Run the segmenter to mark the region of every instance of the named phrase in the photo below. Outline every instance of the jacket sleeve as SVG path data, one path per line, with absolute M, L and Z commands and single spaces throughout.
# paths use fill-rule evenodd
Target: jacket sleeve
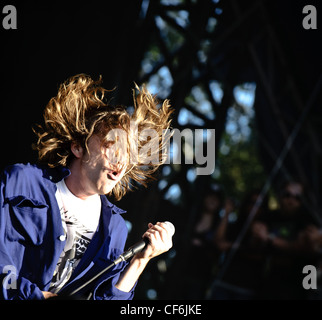
M 41 291 L 37 286 L 37 285 L 31 282 L 27 279 L 19 276 L 19 260 L 22 260 L 23 252 L 20 250 L 24 247 L 19 241 L 15 241 L 12 239 L 8 239 L 8 226 L 11 222 L 9 211 L 9 205 L 5 200 L 6 183 L 7 179 L 6 174 L 2 171 L 0 181 L 0 236 L 0 296 L 0 300 L 17 300 L 40 299 L 45 299 Z
M 10 264 L 1 265 L 1 263 L 0 268 L 2 272 L 0 282 L 3 284 L 1 285 L 0 298 L 2 300 L 40 300 L 44 299 L 42 292 L 37 286 L 37 285 L 31 282 L 27 279 L 23 277 L 19 277 L 19 276 L 16 272 L 16 267 Z
M 115 286 L 119 278 L 120 274 L 119 272 L 117 275 L 113 277 L 103 281 L 96 287 L 93 293 L 93 299 L 96 300 L 132 300 L 134 296 L 134 292 L 136 285 L 136 283 L 130 292 L 125 292 L 118 289 Z
M 126 267 L 129 263 L 127 261 L 123 261 L 114 267 L 111 272 L 102 277 L 97 283 L 93 291 L 93 300 L 132 300 L 134 296 L 134 292 L 136 285 L 136 283 L 133 287 L 129 292 L 125 292 L 118 289 L 115 286 L 122 272 Z M 114 215 L 115 220 L 111 223 L 114 226 L 113 231 L 111 234 L 109 254 L 108 258 L 110 262 L 114 261 L 124 250 L 128 232 L 125 222 L 122 217 L 118 214 Z

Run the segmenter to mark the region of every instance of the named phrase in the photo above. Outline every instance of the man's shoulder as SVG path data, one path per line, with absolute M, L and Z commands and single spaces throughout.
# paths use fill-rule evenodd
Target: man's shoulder
M 8 198 L 13 197 L 17 195 L 23 195 L 27 196 L 37 189 L 39 185 L 43 185 L 42 178 L 43 174 L 41 169 L 36 165 L 29 163 L 25 164 L 21 163 L 17 163 L 12 165 L 7 166 L 3 171 L 1 175 L 1 184 L 5 187 L 5 191 L 4 195 Z
M 32 176 L 36 175 L 40 175 L 42 174 L 42 170 L 41 169 L 38 165 L 29 163 L 23 164 L 25 163 L 15 163 L 17 164 L 10 165 L 5 168 L 3 172 L 8 178 L 13 179 L 18 179 L 20 180 L 22 178 L 27 179 Z
M 15 163 L 17 164 L 10 165 L 5 168 L 3 172 L 4 175 L 11 180 L 20 180 L 22 179 L 27 180 L 31 180 L 39 178 L 40 179 L 44 178 L 50 180 L 55 183 L 59 181 L 63 178 L 70 174 L 70 170 L 64 167 L 59 167 L 51 168 L 45 164 L 19 163 Z

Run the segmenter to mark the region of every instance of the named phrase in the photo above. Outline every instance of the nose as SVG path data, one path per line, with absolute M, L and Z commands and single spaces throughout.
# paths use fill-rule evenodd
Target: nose
M 106 150 L 106 155 L 108 160 L 111 165 L 116 166 L 117 169 L 119 169 L 124 166 L 127 165 L 128 160 L 127 162 L 128 157 L 126 148 L 122 146 L 116 146 L 116 144 L 114 144 L 114 145 Z

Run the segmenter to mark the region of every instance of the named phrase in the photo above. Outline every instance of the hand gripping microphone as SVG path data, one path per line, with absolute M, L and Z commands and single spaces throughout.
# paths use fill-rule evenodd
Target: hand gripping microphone
M 145 247 L 149 244 L 149 240 L 146 238 L 143 239 L 132 246 L 127 250 L 120 255 L 117 259 L 113 261 L 114 265 L 127 260 L 136 254 L 144 250 Z M 175 232 L 175 228 L 173 224 L 171 222 L 167 221 L 163 222 L 166 224 L 166 228 L 168 232 L 171 237 L 173 236 Z
M 141 252 L 149 243 L 148 239 L 144 238 L 144 239 L 138 242 L 132 246 L 127 250 L 124 252 L 106 268 L 97 274 L 92 278 L 90 280 L 83 284 L 71 293 L 68 295 L 70 296 L 74 295 L 79 291 L 95 280 L 110 269 L 119 263 L 127 260 L 133 256 L 137 253 Z M 173 236 L 175 232 L 175 228 L 173 224 L 171 222 L 167 221 L 163 223 L 167 224 L 166 225 L 166 228 L 168 232 L 171 237 Z M 87 298 L 89 299 L 91 295 Z

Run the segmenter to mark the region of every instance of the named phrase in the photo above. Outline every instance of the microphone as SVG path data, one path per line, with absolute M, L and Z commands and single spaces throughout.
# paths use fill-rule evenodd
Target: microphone
M 149 243 L 149 239 L 145 238 L 143 238 L 143 239 L 132 246 L 120 255 L 117 259 L 113 261 L 114 266 L 115 265 L 123 261 L 126 261 L 137 253 L 138 253 L 144 250 L 144 249 Z M 166 228 L 171 236 L 172 237 L 173 236 L 175 232 L 175 228 L 173 224 L 171 222 L 167 221 L 163 222 L 166 224 Z
M 137 253 L 142 251 L 146 246 L 149 242 L 149 240 L 145 238 L 144 239 L 130 247 L 129 249 L 124 252 L 115 260 L 108 266 L 103 270 L 97 274 L 92 278 L 69 294 L 69 296 L 73 296 L 74 295 L 89 284 L 95 280 L 104 273 L 106 272 L 117 264 L 123 261 L 125 261 Z M 167 222 L 163 222 L 166 224 L 166 228 L 171 236 L 173 236 L 175 232 L 175 228 L 174 226 L 171 222 L 165 221 Z M 91 292 L 89 296 L 87 299 L 91 298 L 92 293 Z

